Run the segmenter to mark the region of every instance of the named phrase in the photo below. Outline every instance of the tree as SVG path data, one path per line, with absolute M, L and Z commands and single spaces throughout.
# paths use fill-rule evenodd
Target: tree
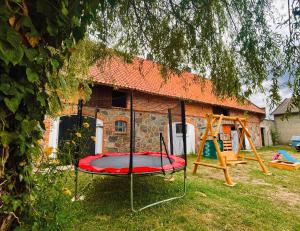
M 30 201 L 29 190 L 31 186 L 32 164 L 33 155 L 39 155 L 40 151 L 38 142 L 42 137 L 43 122 L 45 114 L 50 114 L 60 105 L 59 92 L 69 86 L 66 82 L 68 75 L 63 75 L 60 71 L 65 61 L 73 51 L 74 45 L 84 37 L 88 26 L 96 15 L 97 1 L 49 1 L 1 0 L 0 5 L 0 120 L 0 148 L 1 152 L 0 169 L 0 204 L 1 208 L 0 221 L 0 230 L 9 230 L 13 222 L 24 210 L 23 201 Z
M 289 76 L 286 84 L 292 91 L 292 98 L 290 106 L 289 104 L 288 112 L 291 112 L 292 107 L 296 107 L 300 109 L 300 59 L 299 61 L 300 53 L 299 41 L 300 37 L 300 1 L 296 0 L 287 0 L 288 15 L 288 19 L 283 21 L 281 24 L 282 27 L 288 27 L 289 33 L 285 39 L 285 43 L 283 47 L 283 50 L 285 54 L 285 65 L 286 71 Z
M 38 142 L 42 137 L 43 120 L 46 114 L 51 114 L 61 105 L 61 92 L 65 92 L 77 73 L 64 69 L 64 65 L 74 51 L 75 45 L 85 37 L 87 31 L 105 46 L 116 48 L 130 55 L 152 53 L 155 61 L 162 63 L 162 72 L 166 77 L 169 70 L 180 72 L 187 64 L 202 74 L 209 75 L 214 84 L 215 92 L 221 96 L 238 97 L 249 96 L 256 88 L 262 88 L 262 83 L 272 74 L 275 88 L 272 98 L 278 101 L 278 92 L 276 80 L 282 71 L 280 51 L 277 35 L 270 31 L 266 16 L 273 14 L 269 0 L 206 0 L 202 1 L 184 0 L 180 1 L 138 0 L 71 0 L 36 1 L 32 0 L 1 0 L 0 5 L 0 146 L 1 151 L 0 174 L 0 202 L 1 210 L 0 219 L 1 229 L 8 230 L 20 213 L 25 212 L 22 202 L 30 199 L 30 193 L 32 169 L 32 157 L 40 153 Z M 78 84 L 72 87 L 80 85 L 81 80 L 77 79 Z M 249 86 L 244 91 L 243 86 Z

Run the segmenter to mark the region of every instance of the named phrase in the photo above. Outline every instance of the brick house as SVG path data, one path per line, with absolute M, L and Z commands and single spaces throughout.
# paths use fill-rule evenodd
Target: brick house
M 95 132 L 96 138 L 96 143 L 91 149 L 97 153 L 106 152 L 129 152 L 130 92 L 133 92 L 133 101 L 135 116 L 136 151 L 159 151 L 159 134 L 162 133 L 169 147 L 169 137 L 168 109 L 172 109 L 172 125 L 174 140 L 174 153 L 181 153 L 182 145 L 180 126 L 179 105 L 181 100 L 185 100 L 186 104 L 187 134 L 188 152 L 196 152 L 200 142 L 200 138 L 205 129 L 206 121 L 204 116 L 208 113 L 243 116 L 248 116 L 248 126 L 256 146 L 261 146 L 262 142 L 260 130 L 260 123 L 265 116 L 265 111 L 251 103 L 243 105 L 232 99 L 219 100 L 212 92 L 212 83 L 206 79 L 200 81 L 195 75 L 189 72 L 185 72 L 180 75 L 171 74 L 167 81 L 161 77 L 159 65 L 150 60 L 135 58 L 132 63 L 124 63 L 120 58 L 111 58 L 101 69 L 95 65 L 90 70 L 94 84 L 90 101 L 86 105 L 83 110 L 84 116 L 95 118 L 95 108 L 98 108 Z M 77 105 L 69 105 L 61 113 L 61 117 L 56 119 L 45 118 L 46 129 L 44 141 L 50 146 L 57 148 L 63 130 L 67 127 L 65 123 L 73 124 L 77 109 Z M 223 139 L 231 136 L 231 132 L 239 128 L 228 122 L 222 124 Z M 249 146 L 246 139 L 245 148 Z

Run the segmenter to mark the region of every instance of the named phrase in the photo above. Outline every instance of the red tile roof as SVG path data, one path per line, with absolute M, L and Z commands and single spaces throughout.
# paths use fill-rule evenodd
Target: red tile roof
M 171 74 L 167 80 L 164 80 L 161 75 L 159 65 L 150 60 L 144 60 L 137 58 L 133 59 L 133 63 L 125 63 L 119 58 L 114 57 L 110 59 L 100 68 L 96 65 L 92 66 L 90 70 L 91 75 L 94 81 L 99 84 L 135 90 L 146 93 L 170 97 L 182 99 L 187 99 L 196 102 L 233 108 L 263 114 L 265 114 L 265 110 L 256 106 L 252 103 L 244 104 L 243 105 L 232 99 L 219 99 L 212 91 L 212 82 L 207 79 L 203 81 L 198 80 L 193 73 L 185 72 L 180 75 Z

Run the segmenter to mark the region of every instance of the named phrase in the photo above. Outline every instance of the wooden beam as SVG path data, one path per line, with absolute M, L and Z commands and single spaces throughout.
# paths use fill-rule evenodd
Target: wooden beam
M 243 159 L 251 160 L 256 161 L 260 161 L 256 158 L 252 157 L 243 157 Z M 265 160 L 260 160 L 263 162 L 265 162 Z
M 264 164 L 261 158 L 256 149 L 251 137 L 251 135 L 247 136 L 249 135 L 246 134 L 250 145 L 254 154 L 255 154 L 257 160 L 262 170 L 265 174 L 271 175 L 271 174 L 268 170 L 266 166 Z
M 218 165 L 206 163 L 200 162 L 194 162 L 195 165 L 200 165 L 208 167 L 216 168 L 221 169 L 225 169 L 225 167 Z
M 214 115 L 213 113 L 213 118 L 216 118 L 217 119 L 221 117 L 222 116 L 224 120 L 237 121 L 238 121 L 239 118 L 242 122 L 243 121 L 247 119 L 246 118 L 242 118 L 231 116 L 218 115 Z
M 251 137 L 251 135 L 249 131 L 248 132 L 247 128 L 240 118 L 238 118 L 238 120 L 242 127 L 244 132 L 247 136 L 248 137 L 246 138 Z

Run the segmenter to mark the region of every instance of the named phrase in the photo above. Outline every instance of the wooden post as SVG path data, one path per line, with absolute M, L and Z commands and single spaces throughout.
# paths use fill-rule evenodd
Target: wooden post
M 228 168 L 226 164 L 225 160 L 222 155 L 217 139 L 217 138 L 214 134 L 213 136 L 213 141 L 217 154 L 220 165 L 223 167 L 223 170 L 225 178 L 226 184 L 229 186 L 234 186 L 235 184 L 232 180 L 228 170 Z M 211 133 L 213 133 L 213 130 L 211 126 L 210 131 L 211 129 Z M 219 119 L 222 120 L 222 117 Z
M 270 174 L 270 173 L 264 164 L 259 154 L 258 154 L 254 144 L 250 136 L 247 136 L 249 142 L 253 152 L 255 155 L 257 159 L 257 160 L 259 163 L 262 170 L 265 174 Z
M 219 131 L 223 118 L 223 113 L 219 118 L 219 119 L 216 130 L 215 131 L 212 135 L 216 137 L 218 136 Z
M 243 160 L 244 158 L 244 154 L 242 157 L 240 154 L 241 148 L 242 150 L 243 142 L 245 137 L 245 133 L 243 127 L 242 130 L 241 137 L 239 137 L 239 144 L 237 154 L 238 159 L 240 156 Z
M 248 131 L 246 127 L 242 122 L 242 121 L 239 120 L 239 122 L 240 122 L 244 132 L 245 132 L 245 133 L 247 137 L 252 150 L 256 157 L 256 158 L 259 163 L 262 170 L 265 174 L 270 174 L 270 173 L 264 164 L 259 154 L 258 153 L 252 140 L 250 132 Z

